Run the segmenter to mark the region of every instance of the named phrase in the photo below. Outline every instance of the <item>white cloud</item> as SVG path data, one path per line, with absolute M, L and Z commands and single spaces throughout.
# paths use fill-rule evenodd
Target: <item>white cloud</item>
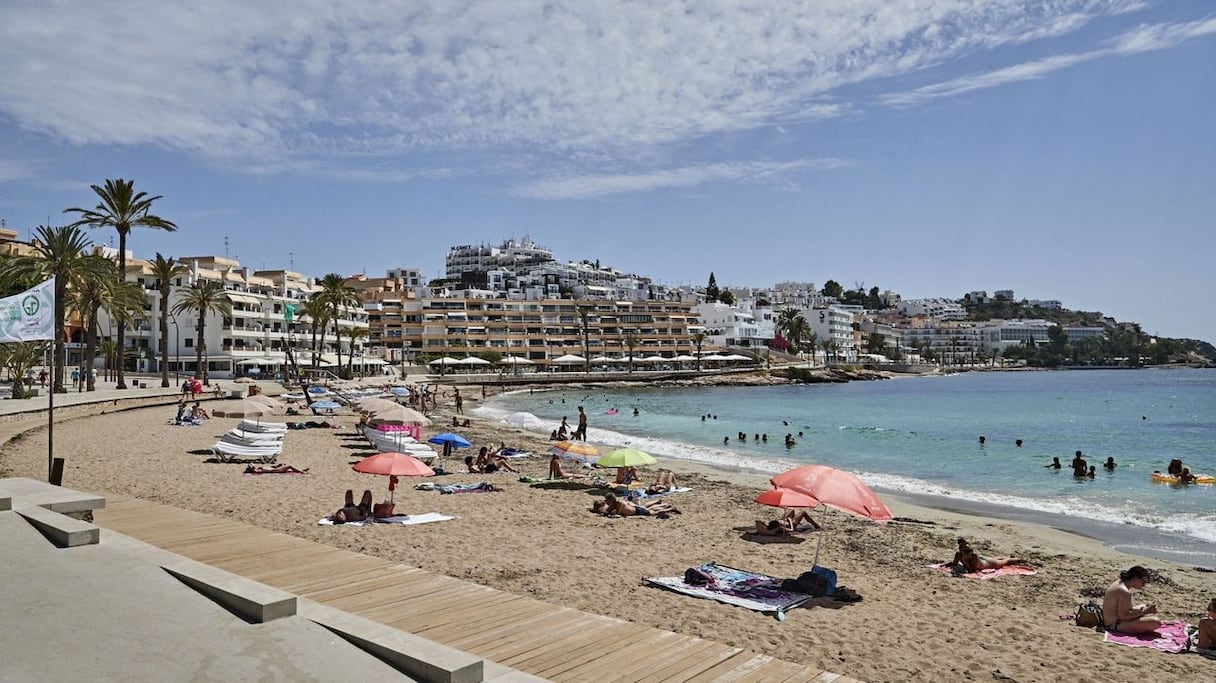
M 33 169 L 23 162 L 15 160 L 0 158 L 0 183 L 28 178 L 34 175 Z
M 880 103 L 895 106 L 913 106 L 929 100 L 1040 78 L 1075 65 L 1106 57 L 1131 55 L 1143 52 L 1173 48 L 1191 39 L 1216 34 L 1216 17 L 1192 22 L 1165 24 L 1143 25 L 1114 39 L 1107 47 L 1085 52 L 1062 54 L 1022 63 L 979 74 L 972 74 L 906 91 L 885 95 L 879 98 Z
M 761 162 L 716 163 L 636 173 L 577 175 L 541 179 L 515 187 L 514 193 L 524 197 L 546 199 L 588 199 L 620 194 L 670 188 L 687 188 L 709 183 L 757 183 L 784 179 L 797 171 L 834 169 L 852 165 L 849 161 L 831 158 L 779 162 Z
M 973 52 L 1070 33 L 1097 17 L 1134 11 L 1144 3 L 1134 0 L 905 0 L 833 0 L 654 2 L 619 0 L 574 3 L 435 0 L 404 4 L 367 0 L 296 0 L 286 3 L 215 0 L 201 3 L 119 0 L 102 3 L 54 3 L 14 0 L 0 6 L 0 112 L 23 128 L 79 145 L 154 145 L 241 169 L 294 170 L 403 180 L 473 164 L 483 173 L 480 156 L 532 156 L 549 162 L 602 168 L 591 160 L 662 164 L 663 151 L 714 136 L 853 114 L 854 107 L 831 93 L 842 85 L 917 71 Z M 377 172 L 373 156 L 394 168 Z

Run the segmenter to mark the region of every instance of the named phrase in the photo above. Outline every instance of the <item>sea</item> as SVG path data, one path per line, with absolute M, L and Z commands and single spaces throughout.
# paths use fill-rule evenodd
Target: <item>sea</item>
M 1160 485 L 1149 476 L 1177 457 L 1196 474 L 1216 474 L 1216 369 L 1139 369 L 1121 370 L 978 372 L 832 384 L 760 386 L 637 387 L 585 386 L 513 392 L 496 397 L 477 410 L 483 417 L 525 419 L 535 430 L 554 430 L 563 416 L 577 424 L 577 406 L 583 405 L 589 416 L 589 441 L 603 448 L 630 445 L 660 457 L 682 459 L 713 467 L 768 474 L 813 462 L 852 471 L 877 491 L 923 505 L 1040 523 L 1095 538 L 1118 550 L 1207 567 L 1216 567 L 1216 485 Z M 1069 465 L 1076 450 L 1098 470 L 1094 479 L 1074 477 Z M 1110 456 L 1118 464 L 1111 472 L 1101 466 Z M 1058 456 L 1064 469 L 1046 468 Z M 786 447 L 787 433 L 796 443 Z

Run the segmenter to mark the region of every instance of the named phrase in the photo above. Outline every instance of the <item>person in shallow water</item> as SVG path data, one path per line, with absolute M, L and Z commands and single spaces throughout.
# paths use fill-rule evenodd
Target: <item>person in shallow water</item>
M 1053 469 L 1058 470 L 1062 469 L 1062 465 L 1060 461 L 1059 457 L 1053 457 L 1052 462 L 1044 467 Z

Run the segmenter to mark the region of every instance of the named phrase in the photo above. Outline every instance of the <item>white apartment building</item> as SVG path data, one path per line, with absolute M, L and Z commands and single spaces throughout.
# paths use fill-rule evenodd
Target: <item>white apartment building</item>
M 698 317 L 706 335 L 705 346 L 725 347 L 763 348 L 775 337 L 775 327 L 771 321 L 758 321 L 750 310 L 717 302 L 697 304 L 693 309 Z
M 299 306 L 317 291 L 316 284 L 301 274 L 284 270 L 251 271 L 232 259 L 215 256 L 178 258 L 188 271 L 174 280 L 169 300 L 168 367 L 170 372 L 195 373 L 197 359 L 197 315 L 189 311 L 174 316 L 172 309 L 178 302 L 178 292 L 198 281 L 222 282 L 231 310 L 231 317 L 212 312 L 206 316 L 203 345 L 203 360 L 211 377 L 226 378 L 259 372 L 269 374 L 281 370 L 286 364 L 286 350 L 291 348 L 299 365 L 312 365 L 310 322 Z M 160 307 L 159 283 L 153 275 L 149 262 L 128 257 L 127 280 L 137 282 L 147 291 L 146 319 L 127 331 L 128 357 L 134 355 L 136 370 L 146 372 L 159 372 L 159 329 Z M 352 351 L 361 358 L 364 341 L 359 340 L 352 346 L 347 334 L 351 329 L 368 328 L 367 313 L 361 308 L 343 307 L 338 324 L 343 333 L 341 350 L 344 364 Z M 329 332 L 319 360 L 322 366 L 336 365 L 338 348 L 335 336 Z M 114 325 L 103 315 L 100 324 L 104 336 Z M 289 324 L 286 320 L 287 306 L 295 307 L 294 321 Z
M 945 320 L 963 320 L 967 319 L 967 313 L 963 306 L 953 300 L 942 298 L 929 298 L 925 299 L 913 299 L 900 301 L 897 305 L 899 312 L 908 317 L 925 316 Z
M 554 260 L 551 250 L 536 244 L 525 235 L 522 240 L 508 239 L 498 246 L 478 245 L 463 245 L 451 247 L 445 259 L 445 277 L 451 279 L 463 279 L 466 275 L 501 268 L 517 269 L 525 266 L 543 264 Z
M 801 311 L 811 331 L 817 336 L 819 348 L 823 350 L 825 342 L 834 343 L 835 347 L 832 353 L 832 360 L 839 362 L 853 362 L 857 361 L 858 346 L 854 328 L 855 317 L 861 307 L 848 307 L 834 304 L 823 308 L 818 308 Z

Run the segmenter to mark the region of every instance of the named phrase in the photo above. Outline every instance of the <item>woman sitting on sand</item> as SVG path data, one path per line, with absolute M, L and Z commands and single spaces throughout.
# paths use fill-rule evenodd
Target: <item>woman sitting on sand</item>
M 628 485 L 638 479 L 638 473 L 636 467 L 618 467 L 616 470 L 615 484 Z
M 1196 647 L 1201 650 L 1216 650 L 1216 597 L 1209 602 L 1206 611 L 1206 616 L 1198 621 L 1197 631 Z
M 352 489 L 345 492 L 344 506 L 333 514 L 332 518 L 335 523 L 342 523 L 362 521 L 371 517 L 373 497 L 370 490 L 365 490 L 358 505 L 354 505 Z
M 1105 622 L 1104 626 L 1109 631 L 1128 634 L 1148 633 L 1157 629 L 1163 622 L 1156 616 L 1157 608 L 1154 604 L 1133 605 L 1132 591 L 1141 591 L 1149 581 L 1150 577 L 1147 569 L 1140 565 L 1136 565 L 1119 574 L 1119 578 L 1106 589 L 1103 600 L 1102 611 Z
M 651 516 L 672 513 L 680 514 L 679 510 L 665 501 L 654 501 L 647 503 L 632 503 L 619 498 L 613 493 L 605 494 L 605 499 L 594 504 L 591 509 L 595 513 L 607 516 Z
M 586 475 L 579 473 L 569 473 L 564 471 L 561 465 L 560 459 L 558 455 L 554 454 L 550 459 L 548 478 L 552 480 L 573 479 L 586 479 Z
M 996 557 L 987 557 L 978 555 L 964 538 L 957 538 L 958 549 L 953 560 L 948 566 L 955 568 L 959 568 L 968 573 L 972 573 L 987 569 L 995 569 L 1010 565 L 1027 564 L 1024 560 L 1016 558 Z
M 478 471 L 484 473 L 492 473 L 500 470 L 504 470 L 518 473 L 518 471 L 509 464 L 506 458 L 496 452 L 491 454 L 487 447 L 482 446 L 474 464 Z

